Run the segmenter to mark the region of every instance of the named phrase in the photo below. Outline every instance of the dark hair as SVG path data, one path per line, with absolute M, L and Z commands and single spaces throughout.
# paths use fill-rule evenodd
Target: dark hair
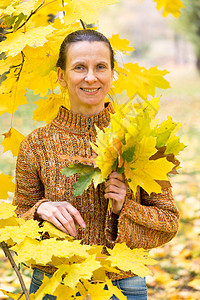
M 66 65 L 67 51 L 69 47 L 72 43 L 78 42 L 85 41 L 93 42 L 98 41 L 104 42 L 108 46 L 110 51 L 110 56 L 111 68 L 113 71 L 114 67 L 114 53 L 111 45 L 108 39 L 101 33 L 97 31 L 90 29 L 85 29 L 83 30 L 77 30 L 66 36 L 62 43 L 60 47 L 59 56 L 56 66 L 62 68 L 60 69 L 65 70 Z

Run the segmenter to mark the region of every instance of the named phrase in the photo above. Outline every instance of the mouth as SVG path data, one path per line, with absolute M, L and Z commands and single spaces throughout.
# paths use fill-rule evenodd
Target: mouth
M 98 91 L 99 90 L 101 89 L 99 88 L 95 88 L 91 89 L 87 88 L 79 88 L 82 90 L 87 93 L 94 93 Z

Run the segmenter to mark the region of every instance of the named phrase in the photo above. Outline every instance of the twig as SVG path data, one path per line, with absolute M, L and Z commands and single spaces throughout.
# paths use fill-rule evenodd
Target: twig
M 26 300 L 30 300 L 28 292 L 23 279 L 21 274 L 14 260 L 6 243 L 4 241 L 0 243 L 0 245 L 4 252 L 6 257 L 8 258 L 12 266 L 12 267 L 16 273 L 18 277 L 20 283 L 24 294 L 25 294 Z M 21 297 L 20 295 L 20 297 L 19 300 Z

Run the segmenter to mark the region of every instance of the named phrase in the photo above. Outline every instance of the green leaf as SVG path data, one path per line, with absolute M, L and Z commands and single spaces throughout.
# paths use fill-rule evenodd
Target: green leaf
M 128 163 L 132 161 L 133 160 L 133 156 L 135 152 L 135 146 L 133 146 L 127 149 L 127 150 L 122 153 L 122 157 L 124 161 L 125 159 Z
M 94 176 L 96 172 L 94 168 L 92 168 L 94 169 L 86 173 L 81 174 L 79 179 L 73 184 L 74 190 L 74 195 L 77 196 L 82 195 L 83 192 L 88 188 L 92 181 L 93 177 Z
M 22 21 L 26 19 L 26 16 L 22 13 L 20 13 L 17 17 L 16 22 L 15 20 L 14 31 L 18 28 Z
M 68 167 L 63 168 L 61 171 L 62 174 L 68 176 L 75 175 L 73 174 L 85 173 L 89 172 L 95 168 L 93 166 L 85 165 L 84 165 L 80 163 L 77 164 L 72 164 Z
M 157 137 L 156 143 L 156 147 L 160 148 L 161 147 L 165 146 L 171 134 L 176 127 L 177 125 L 177 123 L 173 122 L 171 118 L 172 117 L 168 117 L 168 120 L 167 120 L 163 122 L 154 129 L 152 133 L 153 136 Z
M 186 147 L 182 142 L 181 144 L 180 139 L 178 136 L 174 136 L 170 138 L 168 144 L 167 143 L 165 154 L 169 154 L 173 153 L 174 155 L 178 155 L 180 151 L 184 150 L 185 146 Z

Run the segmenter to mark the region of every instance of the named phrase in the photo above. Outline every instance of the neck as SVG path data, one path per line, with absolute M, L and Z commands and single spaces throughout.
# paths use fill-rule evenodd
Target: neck
M 94 115 L 96 115 L 102 111 L 105 107 L 104 103 L 100 103 L 102 104 L 96 106 L 92 105 L 89 105 L 85 106 L 87 105 L 81 106 L 81 105 L 78 107 L 74 107 L 72 103 L 71 105 L 71 111 L 74 113 L 80 114 L 88 117 Z

